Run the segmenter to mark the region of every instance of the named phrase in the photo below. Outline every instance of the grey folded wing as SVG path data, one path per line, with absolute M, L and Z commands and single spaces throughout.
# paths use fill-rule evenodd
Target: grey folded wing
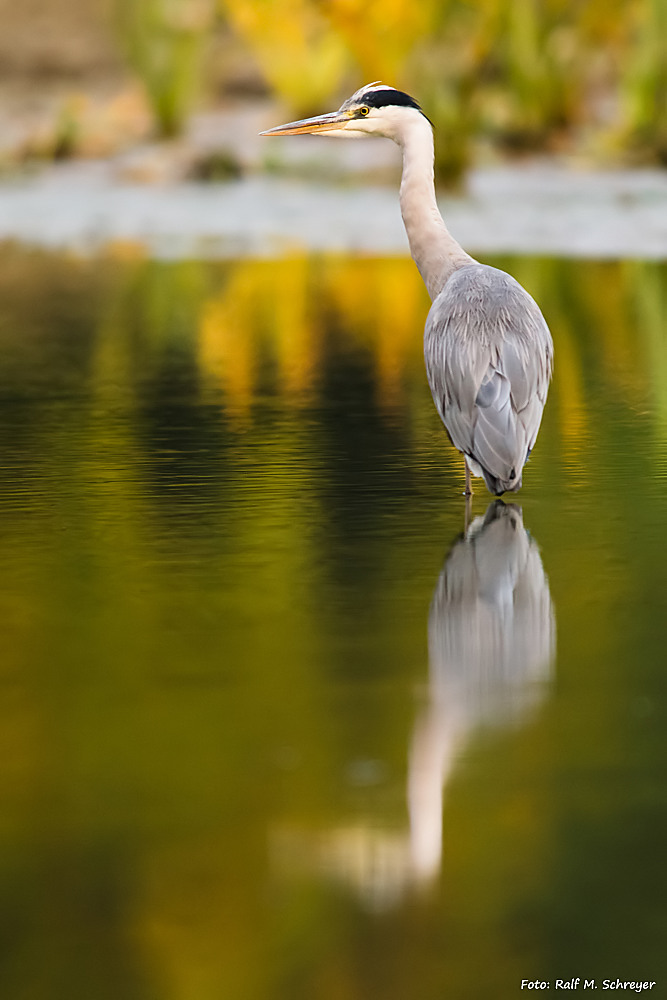
M 508 482 L 518 476 L 535 442 L 547 394 L 553 359 L 553 345 L 547 325 L 536 303 L 516 281 L 504 272 L 484 265 L 470 265 L 455 272 L 432 306 L 425 329 L 425 357 L 427 374 L 433 397 L 453 444 L 499 481 Z

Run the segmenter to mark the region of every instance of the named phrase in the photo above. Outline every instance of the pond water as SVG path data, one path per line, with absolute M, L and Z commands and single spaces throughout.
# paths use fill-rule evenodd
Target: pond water
M 3 996 L 25 1000 L 428 1000 L 517 997 L 523 980 L 617 979 L 658 982 L 651 995 L 667 996 L 667 722 L 667 265 L 658 262 L 489 259 L 511 270 L 539 300 L 555 335 L 557 368 L 541 432 L 520 493 L 498 506 L 479 484 L 466 537 L 462 466 L 438 423 L 423 372 L 421 332 L 429 303 L 410 260 L 298 255 L 272 260 L 156 263 L 127 247 L 93 259 L 5 247 L 0 268 L 0 607 L 2 638 L 0 753 Z

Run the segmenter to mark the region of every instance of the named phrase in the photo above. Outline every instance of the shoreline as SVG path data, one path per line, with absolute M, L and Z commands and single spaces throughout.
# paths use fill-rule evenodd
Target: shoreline
M 397 188 L 392 184 L 313 181 L 255 172 L 228 182 L 187 182 L 137 183 L 121 178 L 113 161 L 73 161 L 49 167 L 38 173 L 0 180 L 0 239 L 42 248 L 96 255 L 111 243 L 124 242 L 140 244 L 155 259 L 273 257 L 296 252 L 324 252 L 367 255 L 408 255 L 407 242 L 399 213 Z M 523 165 L 477 168 L 469 173 L 464 194 L 438 198 L 441 210 L 453 234 L 470 252 L 480 254 L 518 254 L 610 259 L 667 259 L 667 172 L 658 170 L 575 170 L 544 161 Z

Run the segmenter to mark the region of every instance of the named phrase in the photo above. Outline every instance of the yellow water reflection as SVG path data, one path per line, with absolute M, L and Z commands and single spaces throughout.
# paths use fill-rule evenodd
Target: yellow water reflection
M 345 330 L 349 341 L 368 352 L 373 361 L 378 406 L 389 411 L 404 403 L 406 370 L 418 370 L 423 323 L 429 302 L 413 263 L 405 259 L 363 260 L 293 257 L 277 261 L 248 261 L 234 265 L 223 289 L 202 301 L 199 307 L 199 363 L 225 388 L 225 405 L 229 413 L 247 413 L 261 376 L 256 356 L 267 346 L 279 372 L 279 388 L 288 403 L 298 406 L 312 398 L 311 392 L 321 375 L 323 341 L 327 314 Z M 587 443 L 586 398 L 592 351 L 629 405 L 635 406 L 645 397 L 649 372 L 655 399 L 663 399 L 664 372 L 653 361 L 663 340 L 662 310 L 649 304 L 656 300 L 651 288 L 662 281 L 659 264 L 628 267 L 620 264 L 588 265 L 577 286 L 578 299 L 570 303 L 563 298 L 563 262 L 549 261 L 522 267 L 519 276 L 540 301 L 560 344 L 551 407 L 557 411 L 565 448 L 573 460 Z M 589 329 L 585 338 L 573 323 L 572 305 L 578 322 L 585 314 Z M 313 310 L 311 290 L 318 288 L 319 309 Z
M 478 493 L 465 537 L 460 465 L 439 426 L 424 376 L 421 335 L 428 303 L 411 261 L 327 258 L 165 265 L 124 256 L 91 262 L 5 250 L 0 271 L 0 476 L 1 796 L 4 957 L 7 996 L 153 1000 L 294 1000 L 512 997 L 524 975 L 564 975 L 567 964 L 628 975 L 638 955 L 649 979 L 664 966 L 661 914 L 664 906 L 664 595 L 667 585 L 664 401 L 665 265 L 503 261 L 537 297 L 554 329 L 558 365 L 540 436 L 517 506 L 492 506 Z

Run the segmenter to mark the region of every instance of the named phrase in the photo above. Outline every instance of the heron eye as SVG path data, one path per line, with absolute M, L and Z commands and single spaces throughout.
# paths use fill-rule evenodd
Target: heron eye
M 361 117 L 365 117 L 368 116 L 369 112 L 369 108 L 364 106 L 364 107 L 359 108 L 358 112 Z

